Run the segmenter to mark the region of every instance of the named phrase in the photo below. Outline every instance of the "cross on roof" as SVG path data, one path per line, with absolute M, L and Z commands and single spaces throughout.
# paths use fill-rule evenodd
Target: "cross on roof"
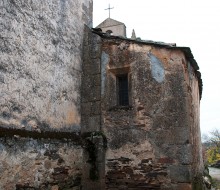
M 109 6 L 107 9 L 104 10 L 109 10 L 109 19 L 110 17 L 110 10 L 114 8 L 115 7 L 110 7 L 110 3 Z

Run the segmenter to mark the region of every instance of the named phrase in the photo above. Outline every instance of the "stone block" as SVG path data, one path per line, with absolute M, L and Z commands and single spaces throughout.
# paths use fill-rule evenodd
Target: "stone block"
M 82 88 L 82 98 L 86 101 L 87 99 L 87 101 L 91 100 L 92 93 L 91 95 L 92 92 L 91 91 L 91 86 L 87 85 L 84 85 Z
M 168 167 L 168 168 L 170 172 L 170 177 L 173 182 L 182 182 L 180 183 L 187 182 L 185 183 L 189 182 L 190 184 L 191 180 L 191 169 L 187 166 L 172 166 Z
M 93 59 L 90 57 L 86 58 L 86 56 L 82 67 L 83 69 L 83 74 L 88 77 L 88 75 L 91 75 L 100 74 L 101 70 L 100 72 L 101 65 L 100 67 L 100 60 L 99 58 L 95 59 Z M 87 56 L 89 55 L 84 55 Z
M 81 118 L 81 133 L 87 132 L 88 126 L 88 116 L 86 115 L 82 115 Z
M 90 132 L 99 131 L 100 129 L 100 124 L 101 120 L 99 115 L 95 116 L 82 116 L 82 118 L 81 122 L 82 126 L 81 133 Z
M 100 115 L 101 113 L 101 102 L 99 101 L 94 101 L 96 102 L 91 102 L 91 115 Z
M 101 86 L 101 75 L 99 74 L 95 75 L 93 75 L 92 79 L 94 87 L 95 86 Z
M 88 97 L 90 101 L 97 101 L 101 99 L 101 87 L 100 86 L 96 86 L 96 88 L 95 86 L 89 95 L 88 96 L 90 97 Z
M 98 35 L 94 33 L 93 32 L 91 36 L 92 38 L 92 43 L 97 44 L 101 44 L 102 42 L 102 38 Z
M 101 119 L 100 116 L 90 116 L 88 120 L 88 125 L 87 132 L 98 131 L 100 130 Z
M 86 102 L 88 103 L 82 103 L 81 108 L 81 114 L 84 115 L 90 115 L 91 111 L 91 102 Z
M 89 45 L 85 46 L 83 48 L 83 63 L 82 67 L 85 68 L 85 65 L 86 66 L 90 64 L 91 63 L 91 59 L 90 52 L 91 46 Z M 84 71 L 88 71 L 85 69 L 84 69 Z
M 94 87 L 88 86 L 84 86 L 82 89 L 82 101 L 83 103 L 90 102 L 99 101 L 101 98 L 101 87 L 99 86 Z
M 90 62 L 92 62 L 90 66 L 90 73 L 94 75 L 94 74 L 98 74 L 101 73 L 101 62 L 100 58 L 96 58 L 98 59 L 94 59 Z
M 96 43 L 95 40 L 97 39 L 94 39 L 92 45 L 91 43 L 90 54 L 91 58 L 99 58 L 101 54 L 101 45 Z
M 87 45 L 91 44 L 92 33 L 90 28 L 86 25 L 84 25 L 84 29 L 83 44 L 85 46 L 89 46 Z

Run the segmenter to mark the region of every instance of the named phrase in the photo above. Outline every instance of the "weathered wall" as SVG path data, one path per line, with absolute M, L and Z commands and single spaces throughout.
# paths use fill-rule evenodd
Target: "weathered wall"
M 1 95 L 0 98 L 0 126 L 6 128 L 16 128 L 28 130 L 36 130 L 47 131 L 51 130 L 80 131 L 80 96 L 82 56 L 82 47 L 84 24 L 92 25 L 92 0 L 34 0 L 30 1 L 23 0 L 19 1 L 9 0 L 1 0 L 0 5 L 0 82 Z
M 109 30 L 111 30 L 113 32 L 112 35 L 117 36 L 127 37 L 126 36 L 126 28 L 122 23 L 121 25 L 117 25 L 108 27 L 103 27 L 102 30 L 104 33 Z
M 82 63 L 82 51 L 84 24 L 92 26 L 92 0 L 2 0 L 0 3 L 0 171 L 1 175 L 0 180 L 0 189 L 14 190 L 17 189 L 43 189 L 47 190 L 68 189 L 81 189 L 83 162 L 83 140 L 80 136 L 81 126 L 81 85 Z
M 200 156 L 198 152 L 192 152 L 200 147 L 198 138 L 200 134 L 198 130 L 199 126 L 198 120 L 199 116 L 199 97 L 198 80 L 196 76 L 190 79 L 190 85 L 185 82 L 186 78 L 190 76 L 188 68 L 193 71 L 191 66 L 186 61 L 186 57 L 181 49 L 160 47 L 156 45 L 138 44 L 130 41 L 110 39 L 105 39 L 103 44 L 101 65 L 102 101 L 101 107 L 102 111 L 102 129 L 107 137 L 108 141 L 108 148 L 106 154 L 106 183 L 107 189 L 170 189 L 187 190 L 192 188 L 193 175 L 201 174 L 202 166 L 202 161 L 197 159 L 194 163 L 193 159 Z M 117 106 L 116 85 L 116 76 L 127 72 L 129 76 L 130 98 L 130 106 L 122 107 Z M 197 168 L 197 174 L 193 173 L 193 168 Z M 193 90 L 189 92 L 189 86 L 192 86 Z
M 82 102 L 81 100 L 82 105 L 81 109 L 82 121 L 82 132 L 89 132 L 98 131 L 100 130 L 101 116 L 101 106 L 100 108 L 101 100 L 101 74 L 100 76 L 101 70 L 101 48 L 102 42 L 101 37 L 97 35 L 92 33 L 90 29 L 86 27 L 85 30 L 84 35 L 85 35 L 84 39 L 83 56 L 83 65 L 82 70 L 83 68 L 82 79 Z
M 101 132 L 101 74 L 101 51 L 102 41 L 101 37 L 92 33 L 90 29 L 86 27 L 84 34 L 83 60 L 83 68 L 82 81 L 82 98 L 81 105 L 82 123 L 81 121 L 82 128 L 81 132 L 84 137 L 85 135 L 85 142 L 84 156 L 83 158 L 84 162 L 82 182 L 82 190 L 93 190 L 104 189 L 105 183 L 105 146 L 103 136 Z
M 124 23 L 120 22 L 110 18 L 108 18 L 105 20 L 96 27 L 97 28 L 101 28 L 103 33 L 104 33 L 108 30 L 110 30 L 114 33 L 111 34 L 114 36 L 119 36 L 126 37 L 126 27 Z
M 191 125 L 190 126 L 192 149 L 193 149 L 192 154 L 193 159 L 192 162 L 192 168 L 193 182 L 194 188 L 201 189 L 202 189 L 201 184 L 201 182 L 200 184 L 202 178 L 201 174 L 203 173 L 203 167 L 202 146 L 201 142 L 200 123 L 200 102 L 199 100 L 200 96 L 199 91 L 199 87 L 196 79 L 197 77 L 196 75 L 200 76 L 201 74 L 198 72 L 195 73 L 191 65 L 186 61 L 185 65 L 187 66 L 185 68 L 187 75 L 185 75 L 185 79 L 188 90 L 188 103 L 189 107 L 190 121 Z
M 201 174 L 202 162 L 198 157 L 200 153 L 199 118 L 199 93 L 197 76 L 181 50 L 177 48 L 167 48 L 155 45 L 140 44 L 128 40 L 102 39 L 87 28 L 84 31 L 84 23 L 91 26 L 92 18 L 92 0 L 45 0 L 20 1 L 4 0 L 0 2 L 0 62 L 0 169 L 1 173 L 0 182 L 0 189 L 12 190 L 17 189 L 81 189 L 86 190 L 106 189 L 192 189 L 192 180 Z M 125 73 L 129 73 L 130 105 L 125 107 L 117 107 L 116 84 L 116 75 Z
M 81 185 L 82 171 L 82 154 L 83 154 L 81 146 L 69 141 L 47 139 L 37 139 L 13 137 L 14 138 L 0 138 L 0 189 L 3 190 L 17 190 L 32 189 L 47 190 L 70 189 L 79 190 Z

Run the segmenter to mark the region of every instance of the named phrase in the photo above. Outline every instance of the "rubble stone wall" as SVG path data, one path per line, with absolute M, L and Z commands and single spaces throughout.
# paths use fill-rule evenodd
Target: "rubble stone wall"
M 80 136 L 81 128 L 81 86 L 82 64 L 82 56 L 84 24 L 92 27 L 92 0 L 2 0 L 0 3 L 0 174 L 0 189 L 14 190 L 33 189 L 57 190 L 58 189 L 72 189 L 76 190 L 81 188 L 83 161 L 83 144 Z
M 79 190 L 81 185 L 82 173 L 82 156 L 83 152 L 81 146 L 73 142 L 67 140 L 47 139 L 20 138 L 16 136 L 11 138 L 0 138 L 0 170 L 1 174 L 0 181 L 0 189 L 5 190 L 18 190 L 37 189 L 41 190 L 62 189 L 70 189 Z
M 199 156 L 198 151 L 193 154 L 193 151 L 200 148 L 198 138 L 200 134 L 198 130 L 198 119 L 199 115 L 198 108 L 199 98 L 198 80 L 196 75 L 186 82 L 186 78 L 195 72 L 186 60 L 184 52 L 179 49 L 159 47 L 155 45 L 140 44 L 125 40 L 105 39 L 103 43 L 101 67 L 102 99 L 102 129 L 108 140 L 108 148 L 106 154 L 106 186 L 109 190 L 118 188 L 125 189 L 176 189 L 180 190 L 191 189 L 194 175 L 193 170 L 196 167 L 200 174 L 202 169 L 202 160 L 193 161 L 196 155 Z M 127 73 L 129 77 L 129 106 L 118 106 L 117 99 L 117 75 Z M 191 85 L 192 91 L 188 90 Z
M 201 175 L 202 169 L 199 124 L 199 102 L 200 96 L 198 82 L 198 76 L 185 54 L 180 48 L 168 48 L 162 45 L 141 43 L 111 36 L 97 35 L 84 25 L 92 26 L 92 0 L 1 0 L 0 5 L 0 130 L 0 189 L 14 190 L 43 189 L 47 190 L 70 189 L 76 190 L 121 189 L 135 190 L 136 189 L 191 190 L 194 179 Z M 117 75 L 127 74 L 129 86 L 129 106 L 118 106 L 117 85 Z

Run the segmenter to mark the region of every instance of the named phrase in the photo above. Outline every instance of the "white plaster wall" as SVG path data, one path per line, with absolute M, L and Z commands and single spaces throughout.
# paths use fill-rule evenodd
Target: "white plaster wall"
M 17 128 L 31 130 L 49 130 L 53 129 L 71 131 L 78 131 L 80 128 L 80 97 L 82 54 L 82 47 L 84 24 L 92 26 L 92 0 L 22 0 L 18 1 L 2 0 L 0 3 L 0 127 L 9 128 Z

